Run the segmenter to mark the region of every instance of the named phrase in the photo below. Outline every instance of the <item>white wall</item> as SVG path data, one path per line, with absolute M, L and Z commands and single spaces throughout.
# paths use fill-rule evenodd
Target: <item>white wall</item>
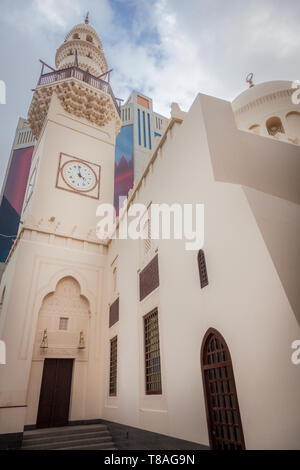
M 199 95 L 181 126 L 177 125 L 172 131 L 139 190 L 134 202 L 195 203 L 205 203 L 205 251 L 210 285 L 201 291 L 200 286 L 196 252 L 186 252 L 182 241 L 162 241 L 158 243 L 160 287 L 141 304 L 138 299 L 138 272 L 143 266 L 138 243 L 131 241 L 113 241 L 110 246 L 109 262 L 118 254 L 120 305 L 120 321 L 113 332 L 105 325 L 106 331 L 104 337 L 106 368 L 109 363 L 109 338 L 119 332 L 118 383 L 118 396 L 114 401 L 115 409 L 107 408 L 107 396 L 104 401 L 103 417 L 115 421 L 207 445 L 208 439 L 200 362 L 200 351 L 202 340 L 208 328 L 214 327 L 223 335 L 231 351 L 245 439 L 247 448 L 299 448 L 299 424 L 298 393 L 300 382 L 299 370 L 291 362 L 291 344 L 299 335 L 299 327 L 241 186 L 227 183 L 215 182 L 201 109 L 201 99 Z M 143 343 L 141 336 L 142 317 L 154 307 L 158 305 L 163 378 L 163 396 L 154 397 L 144 396 Z M 222 129 L 218 129 L 214 138 L 222 140 Z M 105 383 L 104 397 L 107 392 L 109 384 Z

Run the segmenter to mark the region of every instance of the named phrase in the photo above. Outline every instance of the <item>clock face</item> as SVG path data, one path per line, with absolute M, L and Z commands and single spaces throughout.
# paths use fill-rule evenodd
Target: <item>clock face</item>
M 95 188 L 97 182 L 97 178 L 95 173 L 91 167 L 83 162 L 73 160 L 66 163 L 65 164 L 62 169 L 62 174 L 65 181 L 72 189 L 79 191 L 90 191 Z

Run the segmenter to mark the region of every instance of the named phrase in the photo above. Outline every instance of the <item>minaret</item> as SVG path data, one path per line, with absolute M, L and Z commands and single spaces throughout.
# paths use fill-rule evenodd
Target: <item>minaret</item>
M 88 71 L 97 78 L 109 70 L 106 59 L 103 52 L 102 44 L 96 31 L 89 23 L 88 14 L 87 15 L 84 24 L 80 24 L 73 27 L 66 37 L 64 42 L 57 51 L 55 60 L 56 68 L 60 70 L 72 67 L 77 60 L 78 67 L 82 70 Z
M 118 103 L 109 84 L 109 71 L 100 40 L 95 30 L 91 27 L 87 15 L 85 22 L 74 27 L 56 52 L 55 69 L 43 63 L 41 75 L 33 95 L 28 117 L 33 134 L 37 141 L 34 151 L 18 236 L 8 257 L 0 288 L 5 294 L 0 317 L 0 337 L 6 344 L 7 364 L 0 367 L 0 435 L 13 437 L 23 432 L 24 424 L 31 425 L 40 422 L 44 413 L 58 408 L 51 403 L 44 403 L 42 396 L 42 378 L 52 363 L 46 360 L 56 359 L 57 367 L 63 367 L 65 361 L 72 365 L 69 378 L 72 383 L 72 401 L 69 390 L 62 395 L 66 397 L 64 420 L 99 418 L 103 378 L 98 374 L 101 370 L 100 335 L 104 307 L 102 302 L 106 268 L 106 245 L 96 237 L 96 209 L 100 203 L 113 203 L 115 140 L 121 126 Z M 55 388 L 63 384 L 51 382 L 48 386 Z M 50 425 L 57 421 L 48 416 Z M 47 335 L 47 346 L 43 340 Z
M 98 203 L 113 203 L 114 159 L 115 140 L 120 128 L 119 106 L 109 82 L 110 73 L 100 40 L 96 31 L 89 25 L 88 14 L 84 23 L 74 26 L 67 35 L 63 44 L 58 48 L 55 59 L 56 69 L 45 70 L 46 64 L 43 63 L 42 72 L 33 96 L 29 112 L 29 121 L 34 135 L 38 142 L 31 172 L 37 175 L 36 182 L 32 180 L 32 186 L 25 202 L 23 216 L 24 222 L 30 217 L 33 222 L 53 218 L 67 229 L 75 226 L 82 236 L 94 229 L 96 224 L 95 213 Z

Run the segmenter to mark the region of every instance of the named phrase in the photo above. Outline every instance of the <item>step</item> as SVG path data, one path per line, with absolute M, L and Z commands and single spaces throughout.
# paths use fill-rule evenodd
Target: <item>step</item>
M 71 426 L 52 428 L 38 429 L 30 431 L 25 431 L 23 436 L 23 440 L 25 440 L 34 437 L 44 437 L 56 435 L 58 436 L 75 434 L 88 433 L 92 431 L 107 431 L 108 429 L 106 425 L 98 424 L 93 425 L 89 425 Z
M 73 446 L 57 449 L 62 451 L 65 450 L 109 450 L 118 451 L 118 449 L 114 444 L 112 441 L 109 445 L 109 443 L 95 445 L 95 444 L 88 445 L 82 446 Z
M 22 448 L 26 447 L 30 445 L 47 444 L 47 443 L 60 442 L 75 440 L 79 440 L 79 436 L 85 439 L 95 438 L 110 437 L 110 433 L 106 430 L 94 431 L 83 433 L 78 433 L 57 435 L 45 436 L 43 435 L 29 436 L 25 439 L 23 439 Z
M 87 439 L 81 438 L 74 440 L 67 440 L 63 442 L 59 440 L 49 443 L 29 444 L 31 445 L 22 446 L 22 449 L 27 450 L 41 450 L 56 449 L 71 448 L 69 447 L 76 448 L 90 446 L 92 445 L 96 447 L 101 447 L 101 448 L 113 446 L 113 442 L 110 436 L 104 437 L 99 437 Z

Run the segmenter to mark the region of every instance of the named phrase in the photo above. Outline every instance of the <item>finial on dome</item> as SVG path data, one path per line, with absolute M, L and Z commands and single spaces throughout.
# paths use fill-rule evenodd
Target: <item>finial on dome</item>
M 246 78 L 246 82 L 249 83 L 249 88 L 251 88 L 255 86 L 253 82 L 253 78 L 254 74 L 252 72 L 248 74 Z
M 89 24 L 89 12 L 87 12 L 85 19 L 85 24 Z

